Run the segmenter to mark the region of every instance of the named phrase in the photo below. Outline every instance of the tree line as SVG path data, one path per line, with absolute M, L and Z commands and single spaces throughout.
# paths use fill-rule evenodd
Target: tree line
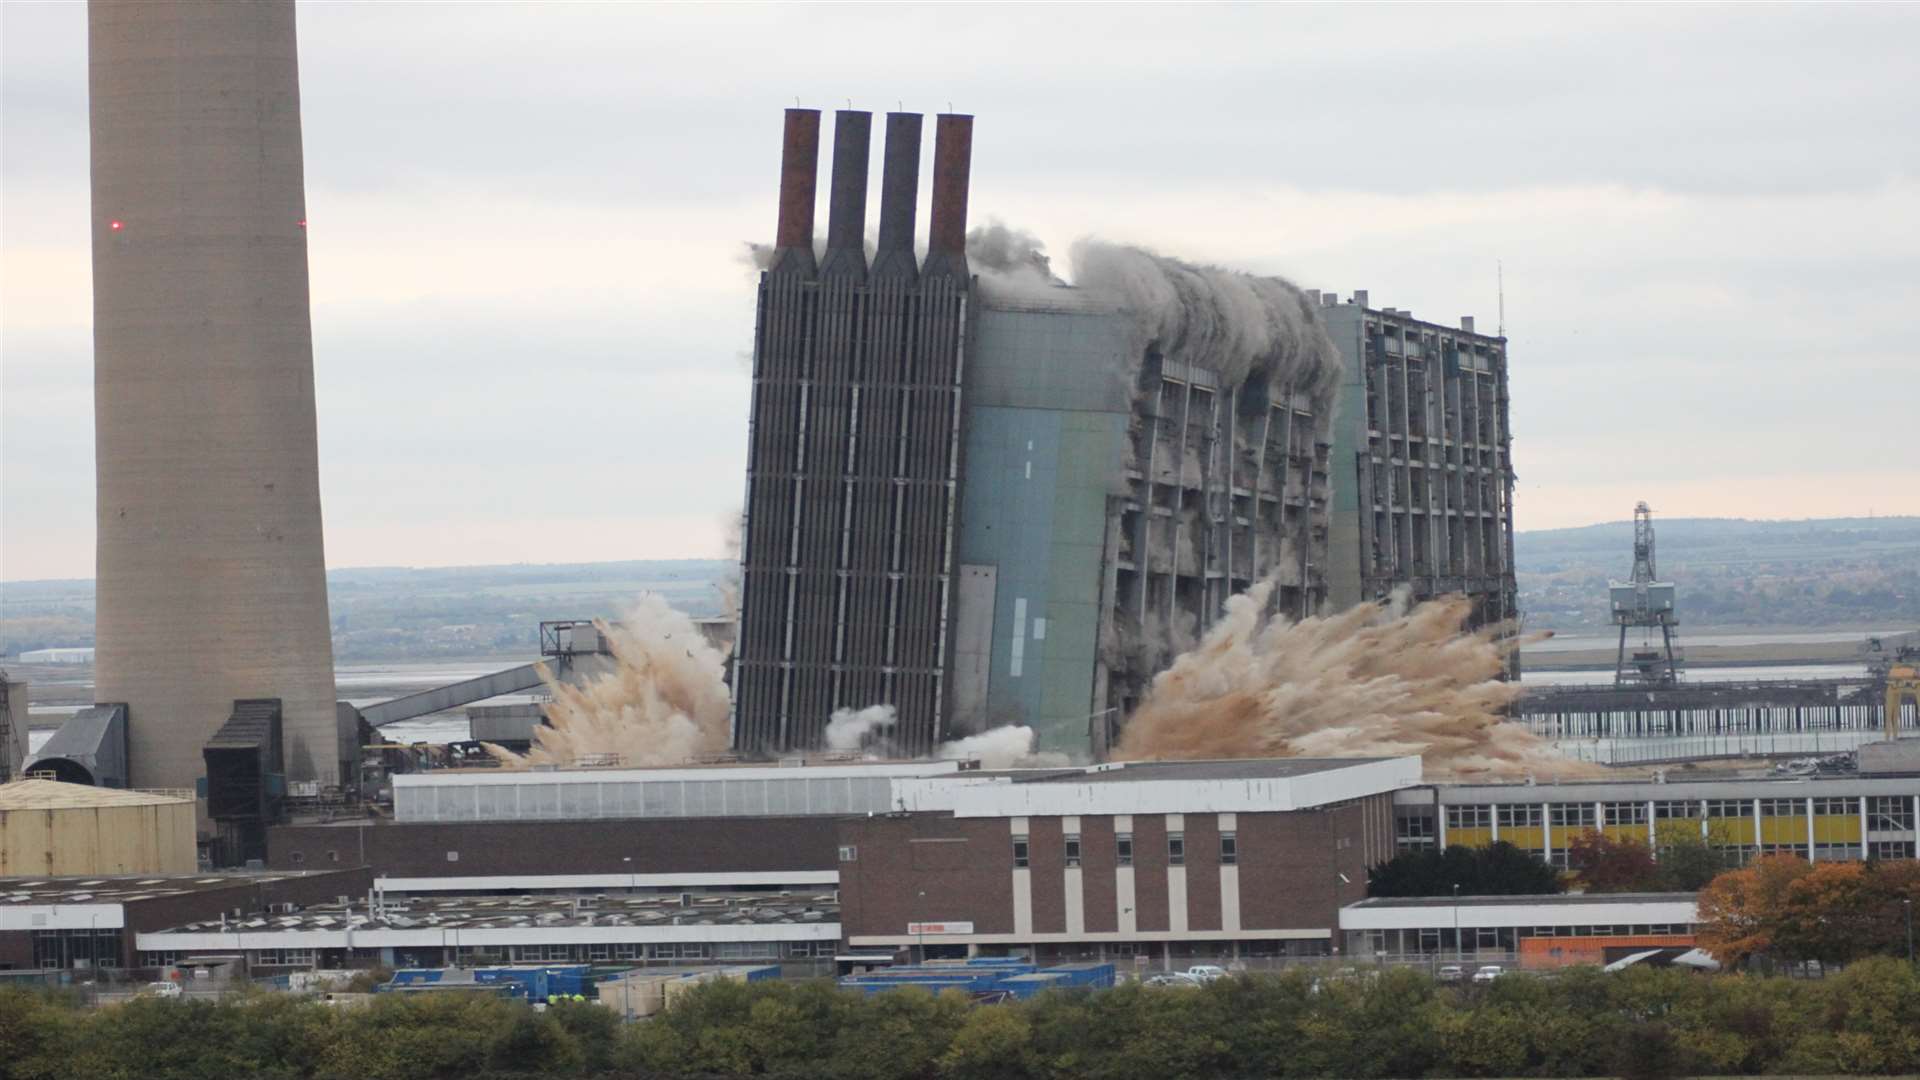
M 1123 987 L 1104 991 L 1053 991 L 1024 1002 L 977 1006 L 953 990 L 936 996 L 914 987 L 864 997 L 819 981 L 712 982 L 691 990 L 658 1018 L 626 1025 L 598 1004 L 561 1005 L 540 1014 L 521 1002 L 468 994 L 380 995 L 364 1008 L 340 1009 L 286 995 L 262 994 L 212 1001 L 145 999 L 91 1011 L 70 996 L 0 989 L 0 1076 L 30 1080 L 240 1077 L 377 1080 L 596 1075 L 656 1079 L 754 1076 L 854 1080 L 1011 1080 L 1342 1077 L 1623 1076 L 1912 1073 L 1920 1070 L 1920 973 L 1902 962 L 1875 957 L 1821 980 L 1637 969 L 1610 975 L 1585 967 L 1546 977 L 1515 975 L 1485 986 L 1443 986 L 1412 970 L 1341 976 L 1300 971 L 1226 978 L 1200 988 Z

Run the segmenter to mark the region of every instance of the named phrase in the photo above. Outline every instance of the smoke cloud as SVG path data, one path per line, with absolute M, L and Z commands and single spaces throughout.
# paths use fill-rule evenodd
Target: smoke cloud
M 859 751 L 870 737 L 896 723 L 896 708 L 889 704 L 880 704 L 857 710 L 849 708 L 838 709 L 832 713 L 824 733 L 827 749 L 834 751 Z
M 1458 777 L 1578 776 L 1604 774 L 1604 769 L 1567 758 L 1524 727 L 1501 719 L 1500 710 L 1521 693 L 1517 683 L 1498 681 L 1514 643 L 1499 626 L 1463 633 L 1470 601 L 1454 595 L 1407 607 L 1404 590 L 1388 605 L 1362 604 L 1342 613 L 1295 622 L 1267 613 L 1274 584 L 1268 580 L 1228 600 L 1225 613 L 1200 643 L 1155 677 L 1148 695 L 1129 720 L 1116 757 L 1126 760 L 1331 756 L 1421 756 L 1426 775 Z
M 1136 247 L 1083 238 L 1070 251 L 1074 283 L 1083 290 L 1105 296 L 1135 319 L 1141 355 L 1150 348 L 1169 358 L 1203 366 L 1222 374 L 1229 385 L 1262 375 L 1274 383 L 1291 384 L 1308 395 L 1321 412 L 1331 405 L 1343 364 L 1312 303 L 1298 288 L 1285 280 L 1189 263 Z
M 554 699 L 546 706 L 548 726 L 537 727 L 529 753 L 519 754 L 488 744 L 486 748 L 505 768 L 524 768 L 534 765 L 622 764 L 628 766 L 662 766 L 688 763 L 726 750 L 730 699 L 724 679 L 722 654 L 711 645 L 689 618 L 656 595 L 648 594 L 618 623 L 594 622 L 612 655 L 613 669 L 578 686 L 561 681 L 543 664 L 538 671 Z
M 969 231 L 966 238 L 966 249 L 969 265 L 974 271 L 1006 275 L 1021 273 L 1031 274 L 1050 282 L 1054 281 L 1050 257 L 1044 253 L 1044 244 L 1031 233 L 1009 226 L 996 219 L 988 224 Z
M 969 267 L 975 275 L 983 296 L 989 300 L 1013 304 L 1059 302 L 1063 296 L 1070 296 L 1065 284 L 1053 274 L 1051 257 L 1046 254 L 1043 242 L 1030 233 L 995 220 L 974 229 L 967 234 L 967 254 Z
M 753 241 L 743 241 L 741 250 L 737 254 L 736 258 L 749 273 L 756 276 L 761 272 L 770 269 L 778 252 L 772 245 Z

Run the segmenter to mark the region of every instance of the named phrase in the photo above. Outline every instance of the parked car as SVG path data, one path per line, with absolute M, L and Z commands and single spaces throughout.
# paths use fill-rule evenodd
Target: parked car
M 1490 983 L 1504 976 L 1506 972 L 1503 967 L 1496 965 L 1487 965 L 1479 968 L 1472 977 L 1473 983 Z
M 1144 985 L 1166 987 L 1173 987 L 1196 988 L 1201 985 L 1200 980 L 1184 972 L 1166 972 L 1148 976 L 1143 981 Z
M 1189 968 L 1185 974 L 1197 982 L 1204 983 L 1227 977 L 1228 973 L 1224 968 L 1216 965 L 1197 965 Z
M 1436 975 L 1438 981 L 1445 983 L 1455 983 L 1463 981 L 1466 977 L 1465 969 L 1459 965 L 1445 965 L 1438 969 Z
M 168 981 L 149 982 L 140 992 L 141 996 L 148 996 L 166 998 L 178 998 L 182 996 L 182 990 L 178 982 Z

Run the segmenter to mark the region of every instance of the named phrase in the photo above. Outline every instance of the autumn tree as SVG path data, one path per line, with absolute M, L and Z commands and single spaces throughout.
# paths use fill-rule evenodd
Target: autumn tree
M 1723 963 L 1733 965 L 1761 952 L 1786 961 L 1816 960 L 1826 964 L 1845 964 L 1869 955 L 1904 953 L 1906 900 L 1920 903 L 1920 864 L 1910 860 L 1875 862 L 1829 862 L 1812 865 L 1791 854 L 1763 857 L 1749 867 L 1720 875 L 1699 894 L 1700 942 Z
M 1794 855 L 1772 855 L 1763 857 L 1744 868 L 1723 873 L 1701 890 L 1697 898 L 1698 924 L 1697 939 L 1723 966 L 1736 966 L 1771 949 L 1785 910 L 1787 891 L 1793 882 L 1811 871 L 1812 866 Z

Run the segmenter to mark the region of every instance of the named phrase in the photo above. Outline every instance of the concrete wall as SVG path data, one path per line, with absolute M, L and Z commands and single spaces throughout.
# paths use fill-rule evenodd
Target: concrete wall
M 96 698 L 129 703 L 133 786 L 191 788 L 203 771 L 201 748 L 241 697 L 282 700 L 288 779 L 338 782 L 340 765 L 321 530 L 294 3 L 290 0 L 237 3 L 101 0 L 88 4 L 89 30 L 98 553 Z
M 1352 607 L 1363 599 L 1359 481 L 1362 459 L 1368 447 L 1364 371 L 1360 359 L 1365 353 L 1361 322 L 1356 309 L 1328 308 L 1321 312 L 1328 331 L 1345 360 L 1337 398 L 1331 435 L 1329 539 L 1327 557 L 1328 608 L 1337 611 Z
M 1019 722 L 1035 728 L 1038 749 L 1084 754 L 1099 681 L 1100 627 L 1110 492 L 1123 490 L 1129 398 L 1125 378 L 1126 329 L 1119 319 L 1100 312 L 987 309 L 980 310 L 969 371 L 958 555 L 961 565 L 993 573 L 992 589 L 960 589 L 956 619 L 961 627 L 990 622 L 985 691 L 957 694 L 955 725 L 966 731 Z
M 126 874 L 190 874 L 197 870 L 195 807 L 188 799 L 149 805 L 0 810 L 0 876 L 56 876 Z

